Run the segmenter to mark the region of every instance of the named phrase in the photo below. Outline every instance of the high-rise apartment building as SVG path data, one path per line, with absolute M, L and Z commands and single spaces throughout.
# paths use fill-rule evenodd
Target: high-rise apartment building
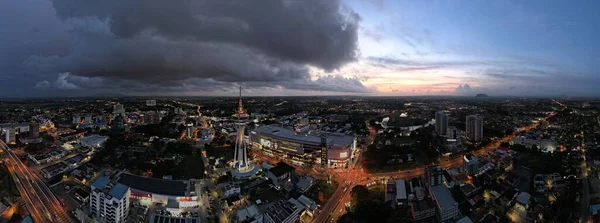
M 123 130 L 125 128 L 125 124 L 124 117 L 119 114 L 117 115 L 116 115 L 112 121 L 112 128 L 116 130 Z
M 30 136 L 33 138 L 37 138 L 39 137 L 40 125 L 39 123 L 35 122 L 31 122 L 30 125 Z
M 477 141 L 481 140 L 483 137 L 483 120 L 481 116 L 477 115 L 468 115 L 466 119 L 466 132 L 467 136 L 470 140 Z
M 427 178 L 427 186 L 430 188 L 438 185 L 443 184 L 443 170 L 440 166 L 436 165 L 431 165 L 433 166 L 427 166 L 425 170 L 425 174 Z
M 120 114 L 124 119 L 126 116 L 125 109 L 123 105 L 119 103 L 118 103 L 113 106 L 113 116 L 116 116 Z
M 448 126 L 448 115 L 446 114 L 442 111 L 438 111 L 435 115 L 435 130 L 438 135 L 446 135 L 446 133 Z
M 98 222 L 105 223 L 119 223 L 126 222 L 129 210 L 129 199 L 131 191 L 128 186 L 118 183 L 114 184 L 107 177 L 101 177 L 91 184 L 90 209 L 91 216 Z
M 467 173 L 470 175 L 475 175 L 478 173 L 479 169 L 479 162 L 478 158 L 472 155 L 472 154 L 468 154 L 463 156 L 463 167 L 466 173 Z
M 186 138 L 189 139 L 195 138 L 194 137 L 194 128 L 193 123 L 187 123 L 186 126 Z

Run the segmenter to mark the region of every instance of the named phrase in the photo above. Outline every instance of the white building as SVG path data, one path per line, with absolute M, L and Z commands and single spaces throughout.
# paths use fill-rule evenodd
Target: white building
M 400 179 L 399 179 L 395 181 L 396 193 L 396 204 L 400 206 L 407 206 L 408 204 L 408 195 L 406 187 L 406 183 L 404 180 Z
M 493 166 L 491 163 L 485 160 L 480 159 L 477 157 L 471 154 L 466 154 L 468 155 L 463 156 L 463 167 L 466 173 L 472 176 L 476 176 L 482 174 L 486 171 L 492 168 Z
M 477 157 L 476 157 L 471 154 L 466 154 L 468 155 L 463 156 L 463 167 L 466 173 L 470 175 L 475 175 L 477 172 L 478 174 L 478 168 L 479 164 L 478 161 L 479 161 Z
M 10 144 L 15 144 L 16 142 L 16 136 L 15 129 L 13 128 L 5 128 L 3 129 L 5 136 L 5 143 Z
M 117 116 L 119 114 L 124 118 L 126 117 L 125 110 L 124 106 L 122 104 L 118 103 L 113 106 L 113 116 Z
M 100 177 L 91 185 L 90 210 L 91 215 L 99 222 L 104 223 L 117 223 L 126 222 L 129 210 L 129 202 L 130 188 L 120 183 L 114 184 L 107 177 Z
M 90 148 L 99 148 L 103 146 L 105 146 L 104 145 L 108 139 L 108 137 L 97 135 L 92 135 L 78 139 L 79 144 L 82 146 Z
M 466 132 L 467 136 L 470 140 L 477 141 L 481 140 L 483 137 L 483 120 L 481 116 L 477 115 L 470 115 L 466 117 Z
M 146 106 L 156 106 L 156 100 L 146 100 Z
M 241 187 L 237 184 L 232 184 L 234 183 L 226 185 L 225 186 L 223 189 L 224 195 L 225 197 L 229 197 L 234 195 L 241 194 Z
M 448 126 L 448 116 L 442 111 L 438 111 L 435 115 L 435 130 L 438 135 L 446 135 L 447 130 Z
M 430 188 L 432 199 L 434 200 L 438 214 L 438 222 L 448 222 L 452 221 L 453 222 L 457 220 L 461 215 L 458 208 L 458 203 L 454 199 L 451 194 L 448 188 L 444 185 L 438 185 Z
M 550 139 L 539 139 L 531 138 L 524 136 L 521 136 L 517 137 L 512 140 L 512 144 L 520 144 L 524 146 L 529 149 L 530 149 L 534 146 L 535 146 L 540 150 L 543 152 L 549 152 L 551 153 L 557 150 L 558 146 L 558 144 L 556 140 Z

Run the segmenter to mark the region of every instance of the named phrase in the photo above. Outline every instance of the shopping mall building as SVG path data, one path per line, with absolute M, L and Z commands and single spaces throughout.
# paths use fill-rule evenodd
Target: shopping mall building
M 352 160 L 356 146 L 356 137 L 339 133 L 318 132 L 306 131 L 297 131 L 277 126 L 272 125 L 255 129 L 250 132 L 250 144 L 253 149 L 258 150 L 267 155 L 275 157 L 282 157 L 288 159 L 295 165 L 320 164 L 333 168 L 346 166 Z

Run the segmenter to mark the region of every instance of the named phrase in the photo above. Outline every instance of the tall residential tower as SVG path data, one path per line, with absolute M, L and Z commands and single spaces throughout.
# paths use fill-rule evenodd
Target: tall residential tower
M 466 132 L 467 136 L 470 140 L 477 141 L 481 140 L 483 137 L 483 121 L 481 116 L 477 115 L 470 115 L 466 117 Z
M 442 111 L 438 111 L 435 115 L 435 130 L 438 135 L 446 135 L 447 130 L 448 126 L 448 116 Z

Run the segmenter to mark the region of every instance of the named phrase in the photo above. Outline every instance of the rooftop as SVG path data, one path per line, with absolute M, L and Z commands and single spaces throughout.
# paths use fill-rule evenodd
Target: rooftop
M 125 194 L 126 196 L 126 194 L 129 189 L 130 188 L 122 184 L 118 183 L 107 193 L 110 195 L 118 199 L 122 199 Z
M 438 205 L 440 209 L 445 210 L 458 206 L 456 202 L 452 196 L 449 190 L 445 185 L 441 184 L 441 185 L 434 186 L 430 188 L 432 194 L 437 202 Z
M 187 184 L 185 181 L 169 180 L 150 178 L 134 175 L 126 173 L 122 173 L 117 181 L 134 189 L 156 194 L 175 196 L 188 196 Z
M 276 166 L 268 170 L 270 172 L 276 176 L 277 177 L 278 177 L 284 174 L 292 171 L 296 169 L 284 162 L 280 162 L 276 164 Z
M 415 211 L 419 212 L 418 211 L 428 210 L 434 208 L 434 206 L 431 200 L 429 199 L 422 199 L 424 200 L 419 200 L 412 202 L 412 207 Z
M 251 218 L 258 215 L 259 213 L 259 211 L 256 205 L 252 205 L 247 208 L 238 210 L 236 214 L 239 221 L 242 222 L 247 219 Z
M 200 223 L 200 218 L 196 217 L 188 218 L 179 217 L 171 216 L 165 216 L 156 214 L 152 214 L 148 220 L 148 222 L 153 223 L 171 222 L 186 223 Z
M 395 184 L 396 188 L 396 199 L 407 199 L 408 197 L 406 189 L 406 182 L 403 180 L 396 180 Z
M 78 139 L 80 140 L 78 141 L 89 144 L 93 144 L 104 141 L 108 139 L 108 137 L 97 135 L 91 135 L 89 136 Z
M 455 223 L 473 223 L 473 221 L 467 216 L 466 216 L 462 218 Z
M 517 197 L 516 201 L 522 204 L 526 205 L 528 204 L 531 197 L 531 195 L 529 193 L 525 192 L 521 192 Z
M 92 183 L 92 187 L 102 189 L 107 186 L 110 182 L 110 179 L 109 179 L 105 177 L 101 177 Z
M 321 145 L 321 137 L 316 135 L 308 134 L 298 134 L 293 130 L 277 126 L 269 125 L 271 126 L 267 126 L 253 130 L 254 132 L 271 137 L 295 142 L 304 144 Z M 326 133 L 327 144 L 339 147 L 347 147 L 354 142 L 354 137 L 340 133 Z
M 282 222 L 297 211 L 300 208 L 295 204 L 288 200 L 280 200 L 274 204 L 267 209 L 265 213 L 270 217 L 276 222 Z

